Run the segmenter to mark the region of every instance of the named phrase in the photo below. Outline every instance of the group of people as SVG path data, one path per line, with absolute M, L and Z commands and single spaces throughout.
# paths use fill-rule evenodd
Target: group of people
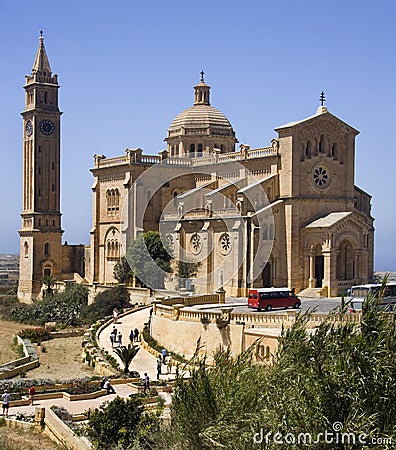
M 159 380 L 160 376 L 162 373 L 162 366 L 165 365 L 167 369 L 167 374 L 171 374 L 174 363 L 173 359 L 171 355 L 167 355 L 167 353 L 166 349 L 162 349 L 161 353 L 162 354 L 158 356 L 157 361 L 157 380 Z
M 131 330 L 129 335 L 130 343 L 133 344 L 135 342 L 139 342 L 140 340 L 139 332 L 138 328 L 134 328 L 136 329 Z
M 121 331 L 116 329 L 115 325 L 114 324 L 113 329 L 110 334 L 111 347 L 113 348 L 116 347 L 121 347 L 122 345 L 122 335 Z
M 5 389 L 1 397 L 2 404 L 3 414 L 4 417 L 8 417 L 9 411 L 9 407 L 11 398 L 10 394 L 7 389 Z M 35 388 L 32 384 L 28 389 L 29 395 L 29 403 L 32 407 L 34 402 Z
M 113 325 L 113 328 L 110 334 L 111 348 L 117 347 L 121 347 L 122 345 L 122 335 L 121 331 L 117 329 L 115 325 Z M 140 342 L 140 334 L 138 328 L 134 328 L 136 329 L 131 329 L 129 336 L 130 343 L 131 345 L 136 342 Z

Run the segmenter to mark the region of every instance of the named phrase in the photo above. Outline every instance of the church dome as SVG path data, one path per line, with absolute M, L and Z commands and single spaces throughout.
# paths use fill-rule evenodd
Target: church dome
M 204 72 L 201 72 L 201 80 L 199 84 L 194 87 L 194 105 L 178 114 L 172 122 L 168 130 L 167 136 L 165 139 L 168 145 L 168 152 L 170 156 L 200 156 L 211 153 L 215 148 L 224 153 L 235 151 L 235 143 L 238 142 L 231 124 L 227 118 L 222 112 L 210 105 L 210 86 L 205 83 L 203 77 Z
M 217 109 L 209 105 L 203 104 L 196 104 L 177 115 L 169 127 L 169 131 L 178 130 L 183 127 L 187 129 L 195 128 L 194 129 L 200 128 L 217 127 L 227 130 L 232 131 L 232 127 L 229 121 L 223 113 Z

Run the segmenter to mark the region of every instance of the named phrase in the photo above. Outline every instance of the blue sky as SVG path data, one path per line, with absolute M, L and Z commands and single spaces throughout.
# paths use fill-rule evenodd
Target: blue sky
M 20 113 L 24 107 L 24 75 L 30 74 L 38 44 L 39 30 L 44 30 L 45 44 L 53 72 L 59 75 L 62 118 L 62 204 L 64 239 L 71 243 L 88 243 L 91 224 L 91 195 L 93 155 L 100 152 L 108 157 L 122 155 L 127 147 L 141 147 L 146 154 L 156 154 L 165 147 L 166 130 L 175 116 L 193 103 L 193 87 L 199 80 L 199 71 L 205 70 L 205 81 L 212 86 L 211 103 L 228 117 L 237 133 L 238 140 L 254 147 L 267 146 L 276 135 L 274 127 L 312 115 L 317 109 L 320 92 L 325 90 L 328 110 L 360 131 L 357 141 L 355 183 L 373 196 L 373 215 L 376 219 L 375 266 L 376 270 L 396 270 L 394 247 L 396 215 L 394 196 L 396 157 L 395 122 L 396 38 L 396 4 L 391 1 L 346 1 L 248 0 L 244 1 L 202 0 L 195 2 L 175 0 L 50 1 L 0 0 L 0 27 L 3 39 L 0 78 L 1 93 L 0 114 L 0 199 L 3 212 L 0 221 L 0 252 L 17 253 L 19 248 L 22 172 L 22 120 Z

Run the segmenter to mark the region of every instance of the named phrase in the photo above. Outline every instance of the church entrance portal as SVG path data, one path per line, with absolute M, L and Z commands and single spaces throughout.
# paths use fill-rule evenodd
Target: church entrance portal
M 315 256 L 315 273 L 316 283 L 316 287 L 322 287 L 322 283 L 324 276 L 324 256 L 320 255 L 319 256 Z
M 271 263 L 268 262 L 262 271 L 262 287 L 271 287 Z

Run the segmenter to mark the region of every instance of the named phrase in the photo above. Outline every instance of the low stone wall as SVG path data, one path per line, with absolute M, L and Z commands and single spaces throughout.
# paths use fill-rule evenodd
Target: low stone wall
M 30 370 L 39 366 L 39 362 L 38 357 L 30 341 L 26 339 L 23 339 L 17 336 L 18 345 L 22 345 L 23 351 L 25 356 L 16 360 L 7 363 L 0 366 L 0 379 L 5 379 L 12 378 L 23 372 Z
M 176 304 L 182 304 L 186 306 L 209 304 L 223 303 L 220 294 L 204 294 L 206 295 L 177 297 L 165 298 L 161 300 L 162 304 L 169 306 Z
M 36 408 L 36 417 L 39 417 L 39 421 L 44 424 L 44 431 L 50 438 L 63 445 L 70 450 L 90 450 L 93 448 L 91 443 L 84 437 L 78 436 L 49 408 Z

